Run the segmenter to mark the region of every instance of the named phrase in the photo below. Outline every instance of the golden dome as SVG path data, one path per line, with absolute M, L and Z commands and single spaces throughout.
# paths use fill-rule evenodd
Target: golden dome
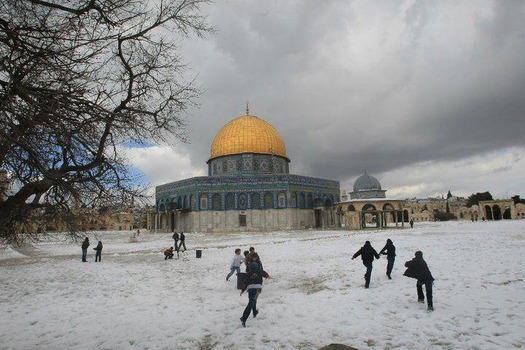
M 280 135 L 275 128 L 265 121 L 255 116 L 245 115 L 234 119 L 225 125 L 218 133 L 212 143 L 211 150 L 210 160 L 219 157 L 229 155 L 246 153 L 271 154 L 287 158 L 285 145 Z

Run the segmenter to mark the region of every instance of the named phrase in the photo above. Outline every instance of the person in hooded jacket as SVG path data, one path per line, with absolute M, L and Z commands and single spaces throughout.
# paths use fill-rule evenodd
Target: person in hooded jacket
M 387 259 L 388 263 L 387 264 L 386 274 L 390 280 L 391 278 L 391 274 L 395 260 L 395 255 L 396 257 L 395 251 L 396 249 L 391 239 L 387 239 L 386 245 L 384 247 L 380 252 L 379 254 L 387 255 Z
M 101 260 L 101 253 L 103 246 L 101 241 L 99 239 L 97 246 L 94 248 L 93 248 L 96 252 L 95 258 L 95 262 L 100 262 Z
M 405 265 L 407 269 L 404 274 L 404 275 L 408 277 L 417 279 L 416 288 L 417 288 L 418 302 L 424 303 L 425 297 L 423 290 L 423 285 L 425 286 L 427 301 L 427 308 L 430 312 L 434 310 L 433 305 L 433 299 L 432 288 L 434 279 L 429 269 L 427 264 L 423 258 L 423 254 L 421 251 L 417 251 L 414 258 L 411 260 L 406 262 Z
M 352 260 L 356 259 L 360 254 L 364 265 L 367 269 L 365 275 L 365 288 L 369 288 L 374 257 L 377 259 L 380 257 L 376 250 L 372 247 L 370 241 L 366 241 L 364 246 L 362 247 L 353 255 Z
M 257 308 L 257 301 L 258 297 L 262 290 L 263 277 L 265 274 L 259 259 L 258 253 L 253 253 L 249 254 L 249 260 L 250 262 L 247 267 L 246 284 L 242 289 L 240 294 L 242 295 L 246 289 L 248 291 L 248 295 L 249 301 L 240 319 L 243 327 L 246 327 L 246 321 L 251 313 L 253 312 L 253 317 L 256 317 L 259 312 Z

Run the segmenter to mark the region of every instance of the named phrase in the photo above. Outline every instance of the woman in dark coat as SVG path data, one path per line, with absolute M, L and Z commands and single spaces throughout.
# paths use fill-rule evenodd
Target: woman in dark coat
M 365 275 L 365 288 L 369 288 L 374 257 L 379 260 L 379 255 L 376 251 L 371 245 L 370 241 L 366 241 L 364 246 L 360 249 L 353 255 L 352 260 L 361 255 L 362 260 L 364 265 L 367 269 Z
M 381 250 L 379 254 L 387 255 L 387 262 L 388 260 L 386 274 L 390 280 L 391 278 L 391 271 L 392 271 L 395 260 L 396 253 L 395 252 L 396 249 L 393 243 L 390 239 L 387 239 L 387 241 L 385 247 Z
M 422 286 L 424 285 L 426 290 L 427 301 L 428 311 L 434 311 L 433 304 L 432 287 L 434 279 L 429 269 L 427 264 L 423 258 L 423 254 L 420 250 L 415 253 L 415 258 L 405 263 L 407 269 L 404 274 L 404 275 L 408 277 L 417 279 L 416 287 L 417 289 L 418 301 L 424 304 L 425 295 L 424 295 Z

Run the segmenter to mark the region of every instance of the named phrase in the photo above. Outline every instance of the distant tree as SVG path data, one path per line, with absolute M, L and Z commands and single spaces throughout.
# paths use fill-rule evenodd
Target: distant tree
M 514 204 L 522 203 L 525 204 L 525 200 L 520 198 L 520 195 L 514 195 L 516 196 L 512 196 L 511 199 L 512 199 Z
M 493 199 L 492 195 L 487 191 L 487 192 L 473 194 L 467 198 L 467 207 L 470 207 L 474 205 L 478 205 L 480 201 L 491 200 Z
M 193 33 L 200 37 L 211 31 L 199 11 L 200 7 L 207 0 L 162 0 L 156 1 L 116 0 L 10 0 L 0 2 L 0 169 L 8 173 L 9 190 L 0 195 L 0 239 L 13 242 L 30 236 L 35 227 L 31 220 L 60 217 L 74 236 L 78 227 L 74 208 L 91 208 L 123 201 L 140 195 L 125 160 L 119 152 L 119 146 L 128 143 L 142 145 L 176 139 L 186 141 L 186 122 L 183 114 L 196 100 L 200 93 L 192 78 L 184 79 L 186 67 L 181 60 L 178 40 Z
M 446 198 L 448 199 L 452 197 L 453 197 L 453 196 L 450 191 L 450 189 L 447 194 L 447 197 Z
M 457 219 L 455 215 L 449 212 L 445 212 L 436 210 L 434 213 L 434 216 L 435 220 L 440 221 L 446 221 L 453 220 Z

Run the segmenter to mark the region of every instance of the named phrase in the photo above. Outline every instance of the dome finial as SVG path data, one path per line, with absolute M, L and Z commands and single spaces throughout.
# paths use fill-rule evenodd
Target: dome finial
M 249 101 L 246 101 L 246 115 L 249 116 Z

